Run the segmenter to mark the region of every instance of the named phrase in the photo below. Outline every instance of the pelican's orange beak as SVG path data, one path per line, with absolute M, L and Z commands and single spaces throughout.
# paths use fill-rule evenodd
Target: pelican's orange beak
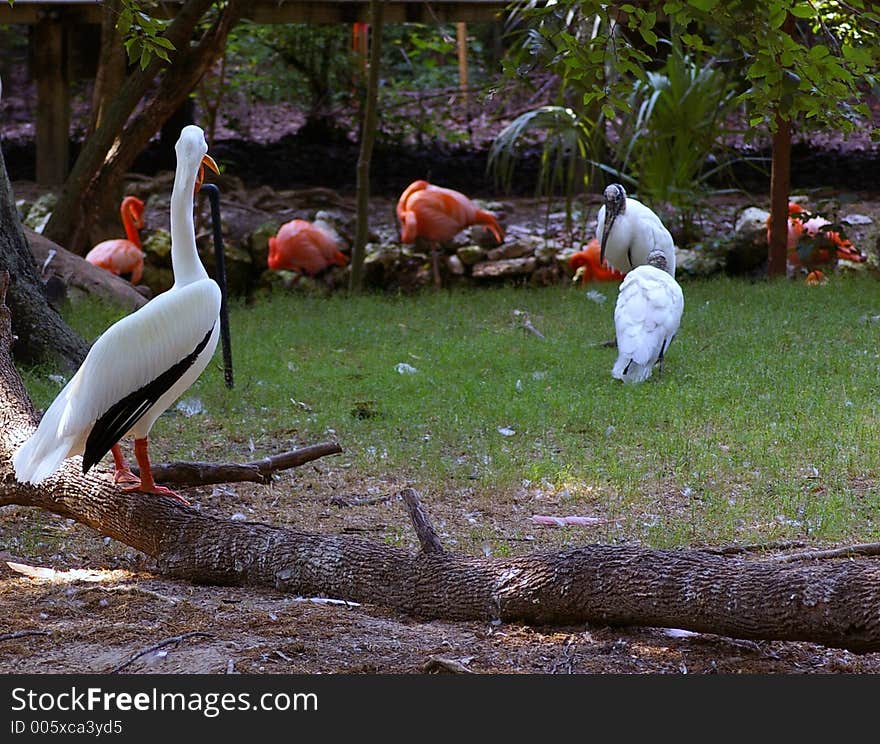
M 219 168 L 213 158 L 206 154 L 203 158 L 197 176 L 195 187 L 195 194 L 198 193 L 204 181 L 204 172 L 205 166 L 211 170 L 216 174 L 220 174 Z

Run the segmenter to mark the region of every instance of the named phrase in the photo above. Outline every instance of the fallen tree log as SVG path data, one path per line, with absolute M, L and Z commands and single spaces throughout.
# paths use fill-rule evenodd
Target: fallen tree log
M 489 619 L 545 624 L 584 623 L 672 627 L 742 638 L 810 641 L 861 652 L 880 650 L 880 564 L 870 558 L 793 563 L 724 556 L 701 550 L 651 550 L 634 547 L 595 545 L 509 558 L 468 557 L 444 551 L 413 492 L 404 495 L 424 549 L 416 554 L 351 535 L 325 535 L 211 517 L 168 498 L 120 491 L 108 473 L 81 474 L 76 457 L 38 488 L 19 484 L 12 473 L 10 454 L 35 427 L 36 415 L 9 353 L 10 325 L 8 310 L 0 303 L 0 505 L 34 506 L 81 522 L 154 558 L 160 573 L 183 580 L 228 585 L 264 586 L 307 596 L 320 595 L 385 606 L 413 616 L 456 620 Z
M 125 280 L 88 262 L 84 258 L 69 251 L 40 234 L 28 228 L 24 228 L 24 234 L 38 267 L 46 266 L 43 279 L 49 276 L 57 277 L 65 287 L 98 297 L 105 301 L 133 311 L 147 303 L 147 298 Z

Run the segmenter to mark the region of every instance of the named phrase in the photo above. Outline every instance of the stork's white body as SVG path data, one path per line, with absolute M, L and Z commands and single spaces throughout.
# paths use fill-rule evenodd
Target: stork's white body
M 18 481 L 37 484 L 55 472 L 66 458 L 86 453 L 86 459 L 98 460 L 123 436 L 130 433 L 137 439 L 146 438 L 156 419 L 201 375 L 216 349 L 219 333 L 220 289 L 203 268 L 196 249 L 193 216 L 193 195 L 199 166 L 207 150 L 202 129 L 192 126 L 184 128 L 176 147 L 178 163 L 171 200 L 172 261 L 175 278 L 175 286 L 111 326 L 95 341 L 82 365 L 46 411 L 35 433 L 14 453 L 13 464 Z M 92 466 L 84 462 L 84 471 Z
M 614 315 L 618 350 L 618 357 L 612 369 L 612 376 L 625 382 L 642 382 L 650 377 L 654 366 L 660 360 L 679 329 L 684 303 L 682 290 L 674 278 L 665 271 L 652 265 L 646 264 L 635 268 L 626 275 L 620 287 Z
M 636 199 L 625 197 L 625 208 L 615 219 L 606 244 L 605 257 L 609 265 L 623 273 L 629 273 L 633 268 L 646 264 L 651 250 L 661 249 L 666 259 L 667 271 L 670 276 L 675 276 L 675 248 L 673 238 L 656 213 Z M 602 243 L 606 222 L 606 208 L 604 204 L 598 212 L 597 239 Z

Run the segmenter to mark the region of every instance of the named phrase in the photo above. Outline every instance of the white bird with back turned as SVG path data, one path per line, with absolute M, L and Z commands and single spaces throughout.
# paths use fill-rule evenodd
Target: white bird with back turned
M 612 377 L 631 383 L 642 382 L 650 377 L 654 366 L 658 364 L 661 371 L 665 352 L 679 329 L 684 303 L 682 290 L 677 282 L 667 271 L 665 255 L 662 250 L 656 249 L 650 253 L 646 264 L 635 268 L 626 275 L 620 286 L 614 315 L 618 352 L 618 356 L 612 370 Z
M 676 260 L 673 238 L 660 219 L 651 209 L 635 199 L 627 197 L 622 184 L 611 184 L 604 190 L 604 203 L 599 211 L 597 219 L 597 238 L 600 242 L 600 261 L 607 260 L 608 264 L 622 273 L 627 273 L 636 267 L 647 263 L 649 254 L 656 249 L 664 253 L 667 274 L 674 277 Z
M 115 482 L 125 484 L 124 490 L 167 495 L 189 503 L 168 488 L 154 484 L 148 453 L 148 435 L 156 419 L 197 379 L 208 364 L 218 343 L 221 291 L 216 282 L 209 277 L 197 253 L 193 217 L 194 195 L 201 183 L 204 165 L 217 172 L 216 164 L 208 155 L 204 133 L 197 125 L 184 127 L 175 148 L 177 163 L 170 208 L 174 286 L 133 313 L 112 324 L 93 344 L 81 366 L 48 408 L 35 432 L 15 453 L 12 461 L 18 481 L 37 485 L 55 472 L 66 458 L 83 454 L 82 469 L 84 474 L 111 450 L 115 465 Z M 132 474 L 117 442 L 129 433 L 134 436 L 134 449 L 141 477 Z

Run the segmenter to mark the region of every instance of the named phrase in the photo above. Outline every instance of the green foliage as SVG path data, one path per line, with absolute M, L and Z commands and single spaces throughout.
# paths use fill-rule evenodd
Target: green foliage
M 227 45 L 228 84 L 231 93 L 243 94 L 250 100 L 264 100 L 274 103 L 285 101 L 305 102 L 312 115 L 324 115 L 337 103 L 348 99 L 351 93 L 355 67 L 350 48 L 350 27 L 341 25 L 294 24 L 260 25 L 245 21 L 239 24 L 230 34 Z
M 777 114 L 785 120 L 805 119 L 826 126 L 852 132 L 859 117 L 868 118 L 868 110 L 861 98 L 861 90 L 876 83 L 875 71 L 880 58 L 880 17 L 872 3 L 857 0 L 853 2 L 782 0 L 759 3 L 748 0 L 673 0 L 652 5 L 663 12 L 673 26 L 683 30 L 679 40 L 688 50 L 704 53 L 725 44 L 736 51 L 742 61 L 742 75 L 750 84 L 737 98 L 750 112 L 750 126 L 764 125 L 775 131 Z M 630 112 L 628 91 L 635 80 L 645 79 L 641 67 L 651 60 L 645 48 L 656 49 L 656 12 L 643 6 L 606 4 L 592 1 L 564 0 L 545 8 L 530 0 L 521 4 L 533 27 L 530 34 L 553 53 L 545 56 L 554 70 L 584 90 L 584 103 L 599 102 L 607 118 Z M 574 16 L 593 21 L 595 32 L 587 38 L 575 36 L 546 21 Z M 787 18 L 797 25 L 789 28 Z
M 449 144 L 465 141 L 469 135 L 466 122 L 454 122 L 448 109 L 449 100 L 459 96 L 459 74 L 455 25 L 449 24 L 430 25 L 409 23 L 386 25 L 383 30 L 382 80 L 379 95 L 379 138 L 396 142 L 407 141 L 421 145 L 428 141 L 442 141 Z M 485 41 L 494 32 L 492 23 L 468 24 L 468 87 L 472 98 L 480 93 L 474 93 L 489 83 L 492 60 Z
M 144 70 L 155 56 L 170 63 L 168 52 L 174 50 L 174 46 L 163 34 L 170 21 L 155 16 L 151 13 L 158 5 L 148 0 L 121 0 L 121 8 L 116 28 L 122 32 L 124 46 L 130 62 L 138 64 Z
M 536 196 L 549 196 L 560 192 L 570 195 L 583 183 L 583 165 L 590 150 L 591 132 L 588 124 L 571 109 L 560 106 L 544 106 L 520 115 L 499 133 L 493 142 L 488 156 L 487 167 L 501 188 L 510 191 L 513 185 L 517 156 L 527 147 L 536 145 L 535 133 L 542 133 L 540 166 L 536 187 Z
M 873 444 L 880 408 L 876 387 L 876 325 L 858 319 L 876 314 L 876 279 L 834 279 L 819 289 L 796 282 L 767 284 L 725 279 L 688 282 L 684 287 L 686 310 L 680 334 L 669 349 L 663 373 L 638 386 L 625 386 L 609 377 L 615 352 L 599 344 L 612 336 L 613 285 L 593 286 L 610 298 L 603 306 L 590 301 L 582 288 L 508 289 L 430 293 L 408 297 L 276 296 L 231 308 L 237 389 L 226 391 L 218 358 L 184 396 L 200 398 L 206 412 L 189 417 L 173 410 L 156 422 L 152 439 L 154 459 L 220 459 L 244 461 L 326 439 L 338 439 L 346 452 L 327 466 L 350 463 L 349 478 L 392 477 L 422 490 L 462 498 L 462 492 L 514 494 L 527 510 L 558 501 L 567 513 L 606 517 L 615 526 L 595 539 L 634 540 L 656 546 L 792 539 L 870 541 L 878 539 L 880 452 Z M 27 386 L 41 407 L 61 389 L 40 370 L 28 374 Z M 526 333 L 512 312 L 525 309 L 545 340 Z M 414 374 L 399 374 L 394 367 L 404 361 L 419 370 Z M 103 315 L 88 324 L 88 334 L 108 317 Z M 785 380 L 785 385 L 768 386 L 766 380 Z
M 684 53 L 678 43 L 673 45 L 662 68 L 657 71 L 645 71 L 644 78 L 637 80 L 628 99 L 629 116 L 621 117 L 611 147 L 617 169 L 606 168 L 617 178 L 635 185 L 639 193 L 650 203 L 667 202 L 677 207 L 684 228 L 690 224 L 699 192 L 712 177 L 730 163 L 724 160 L 718 165 L 707 167 L 711 160 L 721 157 L 724 136 L 731 133 L 726 120 L 736 106 L 736 90 L 726 73 L 710 60 L 702 64 Z

